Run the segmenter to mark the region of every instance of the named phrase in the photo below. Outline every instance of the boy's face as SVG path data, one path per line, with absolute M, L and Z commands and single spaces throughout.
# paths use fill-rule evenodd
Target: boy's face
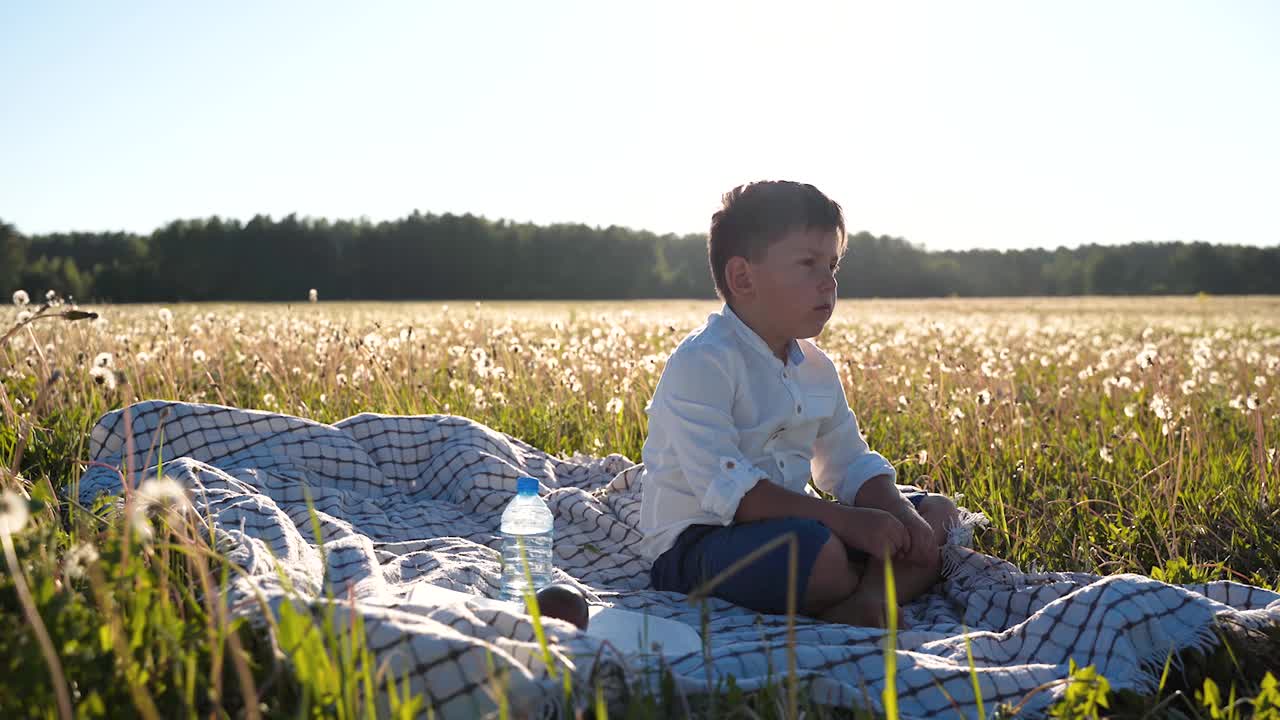
M 839 260 L 839 237 L 835 230 L 799 230 L 790 232 L 768 247 L 765 255 L 759 263 L 750 263 L 754 289 L 752 315 L 777 338 L 810 338 L 818 335 L 832 315 L 837 295 L 835 273 Z

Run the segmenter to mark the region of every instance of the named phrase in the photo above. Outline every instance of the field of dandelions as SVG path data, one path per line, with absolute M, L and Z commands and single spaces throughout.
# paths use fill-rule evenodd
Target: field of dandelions
M 81 508 L 70 489 L 88 461 L 87 432 L 102 413 L 139 399 L 162 398 L 258 408 L 331 422 L 359 412 L 464 414 L 556 454 L 619 452 L 638 461 L 646 430 L 645 407 L 671 350 L 718 305 L 692 301 L 569 303 L 342 303 L 73 306 L 22 293 L 0 318 L 0 477 L 4 490 L 0 527 L 6 550 L 0 604 L 8 631 L 0 634 L 0 716 L 9 717 L 311 717 L 413 716 L 421 701 L 400 694 L 356 644 L 306 624 L 274 627 L 266 638 L 228 616 L 216 600 L 218 579 L 233 570 L 192 531 L 153 506 L 182 501 L 144 487 L 121 508 L 109 501 Z M 836 362 L 869 444 L 894 462 L 902 479 L 950 495 L 991 520 L 976 536 L 977 548 L 1031 569 L 1145 573 L 1175 583 L 1227 578 L 1280 590 L 1280 298 L 1193 298 L 843 301 L 818 343 Z M 1185 664 L 1157 697 L 1111 697 L 1111 711 L 1197 717 L 1244 715 L 1280 701 L 1280 691 L 1245 658 L 1221 652 Z M 771 717 L 786 709 L 766 691 L 712 705 L 720 714 Z M 1084 675 L 1080 690 L 1054 712 L 1088 717 L 1106 688 Z M 638 699 L 629 714 L 645 717 L 687 713 L 690 699 L 659 696 Z M 392 699 L 373 707 L 362 689 L 389 685 Z M 322 660 L 303 666 L 294 661 L 302 652 Z M 811 717 L 841 712 L 807 708 Z

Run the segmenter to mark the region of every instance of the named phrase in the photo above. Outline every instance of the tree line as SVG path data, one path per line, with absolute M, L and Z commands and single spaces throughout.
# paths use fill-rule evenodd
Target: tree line
M 23 289 L 38 297 L 48 290 L 84 301 L 304 300 L 312 287 L 325 299 L 552 299 L 714 298 L 703 234 L 663 235 L 614 226 L 602 228 L 576 224 L 537 225 L 467 215 L 414 213 L 404 218 L 381 222 L 257 216 L 246 222 L 216 217 L 174 221 L 148 235 L 118 232 L 79 232 L 24 236 L 12 225 L 0 221 L 0 291 Z M 860 232 L 850 235 L 848 252 L 839 274 L 842 297 L 1012 296 L 1106 294 L 1280 294 L 1280 245 L 1266 247 L 1213 245 L 1202 242 L 1148 242 L 1055 249 L 927 251 L 903 238 Z

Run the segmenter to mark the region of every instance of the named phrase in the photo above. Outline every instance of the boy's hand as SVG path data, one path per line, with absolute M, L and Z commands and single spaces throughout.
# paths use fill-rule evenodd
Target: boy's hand
M 909 547 L 904 549 L 896 558 L 908 563 L 922 566 L 931 564 L 936 561 L 939 552 L 933 529 L 913 507 L 908 511 L 904 510 L 896 516 L 904 526 L 909 539 Z
M 848 546 L 865 552 L 879 559 L 884 559 L 886 555 L 895 557 L 908 550 L 912 543 L 906 527 L 903 522 L 889 512 L 872 508 L 859 508 L 844 506 L 836 506 L 839 511 L 830 526 L 832 532 Z

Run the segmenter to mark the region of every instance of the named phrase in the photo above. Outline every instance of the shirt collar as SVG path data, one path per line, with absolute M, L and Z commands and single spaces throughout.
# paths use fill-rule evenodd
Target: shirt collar
M 740 319 L 726 302 L 722 309 L 722 315 L 745 341 L 750 346 L 776 361 L 781 362 L 760 336 Z M 788 357 L 788 363 L 792 365 L 801 365 L 804 361 L 804 354 L 795 338 L 789 340 L 787 349 Z

